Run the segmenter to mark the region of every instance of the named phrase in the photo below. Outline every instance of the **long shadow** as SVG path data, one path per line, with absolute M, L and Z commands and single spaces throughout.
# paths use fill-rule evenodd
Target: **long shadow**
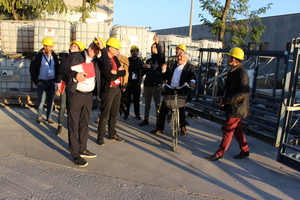
M 202 179 L 212 183 L 216 183 L 219 187 L 237 195 L 242 198 L 249 199 L 257 199 L 248 195 L 248 194 L 225 183 L 226 181 L 222 182 L 217 180 L 213 175 L 201 171 L 195 166 L 190 165 L 189 163 L 182 159 L 180 159 L 176 156 L 177 154 L 171 151 L 171 138 L 169 141 L 163 142 L 163 140 L 168 140 L 169 134 L 165 137 L 165 135 L 153 135 L 144 131 L 137 127 L 131 125 L 131 122 L 128 121 L 124 122 L 119 120 L 118 122 L 119 126 L 117 126 L 118 131 L 124 135 L 128 138 L 130 138 L 126 140 L 127 143 L 148 153 L 164 161 L 190 173 Z M 221 171 L 226 173 L 225 169 L 230 169 L 227 174 L 237 180 L 242 184 L 247 186 L 251 190 L 266 199 L 279 199 L 276 194 L 272 194 L 266 190 L 264 190 L 256 185 L 250 183 L 247 179 L 253 179 L 271 185 L 275 188 L 277 188 L 276 183 L 272 184 L 266 179 L 265 180 L 260 179 L 260 175 L 255 172 L 251 171 L 253 168 L 253 165 L 257 165 L 254 168 L 259 168 L 263 170 L 270 170 L 266 173 L 273 173 L 278 178 L 286 178 L 286 176 L 282 174 L 277 172 L 273 169 L 268 169 L 264 166 L 255 163 L 250 160 L 251 164 L 248 162 L 241 163 L 249 167 L 247 170 L 242 170 L 229 164 L 222 162 L 218 162 L 212 163 L 218 166 Z M 185 148 L 191 151 L 198 156 L 203 158 L 207 155 L 207 151 L 203 151 L 202 149 L 207 149 L 207 147 L 212 145 L 216 146 L 220 142 L 217 137 L 209 133 L 206 135 L 207 139 L 205 140 L 196 133 L 197 132 L 190 131 L 190 135 L 189 138 L 184 136 L 179 138 L 181 148 Z M 151 145 L 153 145 L 161 149 L 170 150 L 169 158 L 167 158 L 154 151 L 151 150 L 142 145 L 138 145 L 135 141 L 139 141 Z M 164 145 L 159 145 L 156 143 L 148 141 L 148 140 L 138 136 L 138 134 L 134 135 L 127 133 L 128 128 L 136 131 L 140 134 L 147 134 L 148 137 L 153 139 L 160 143 Z M 297 178 L 296 179 L 292 173 L 288 176 L 296 182 Z M 283 193 L 290 195 L 288 191 Z M 278 188 L 278 190 L 282 190 L 284 188 Z M 221 133 L 217 133 L 221 137 Z
M 62 147 L 68 151 L 68 145 L 64 140 L 59 137 L 55 135 L 55 129 L 50 125 L 45 123 L 46 127 L 43 125 L 37 124 L 36 119 L 36 111 L 30 110 L 25 111 L 26 108 L 9 108 L 20 115 L 18 116 L 12 112 L 5 108 L 1 108 L 6 115 L 7 116 L 14 120 L 16 123 L 21 124 L 23 129 L 24 129 L 47 146 L 58 152 L 70 160 L 72 160 L 70 156 L 66 151 L 62 149 Z M 52 139 L 57 142 L 61 146 L 58 146 L 51 142 L 44 134 L 45 134 Z M 29 126 L 28 123 L 31 123 L 33 125 L 38 127 L 39 131 L 37 131 Z M 28 113 L 32 111 L 34 111 L 32 115 L 28 114 Z M 28 124 L 22 120 L 22 119 L 27 120 Z M 24 117 L 19 119 L 19 116 L 23 116 Z
M 235 160 L 232 162 L 238 163 L 243 170 L 240 169 L 224 162 L 212 162 L 216 165 L 224 172 L 231 176 L 240 183 L 247 186 L 250 190 L 255 191 L 259 195 L 265 199 L 280 199 L 275 194 L 271 194 L 268 190 L 264 190 L 257 185 L 252 184 L 245 179 L 252 179 L 258 182 L 265 183 L 277 189 L 291 198 L 295 198 L 300 195 L 290 191 L 297 191 L 297 184 L 293 185 L 286 187 L 278 184 L 276 180 L 281 180 L 288 179 L 297 183 L 300 175 L 290 174 L 283 173 L 275 167 L 258 161 L 252 160 L 250 156 L 250 159 L 237 160 L 230 158 L 229 160 Z M 208 146 L 215 146 L 216 150 L 221 140 L 222 134 L 220 129 L 220 133 L 215 133 L 220 135 L 220 140 L 216 140 L 215 135 L 211 135 L 212 137 L 205 140 L 196 132 L 189 131 L 193 135 L 191 139 L 188 144 L 183 142 L 182 146 L 192 151 L 195 155 L 203 157 L 208 156 L 206 152 L 202 151 L 201 148 L 193 148 L 200 145 L 200 146 L 205 149 L 205 143 L 207 147 Z M 265 159 L 269 159 L 276 156 L 267 151 L 262 152 L 261 149 L 257 150 L 251 147 L 251 153 L 255 154 L 256 153 L 260 155 L 265 157 Z M 240 196 L 249 199 L 248 195 L 244 196 Z M 267 176 L 272 173 L 272 177 Z M 230 191 L 235 193 L 235 189 Z

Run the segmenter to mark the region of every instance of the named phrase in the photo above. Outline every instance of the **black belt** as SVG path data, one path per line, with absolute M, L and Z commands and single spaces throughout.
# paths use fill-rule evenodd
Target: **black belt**
M 76 90 L 76 92 L 81 94 L 88 95 L 92 93 L 92 91 L 88 92 L 81 92 L 83 91 Z
M 119 85 L 110 85 L 110 88 L 119 88 Z
M 55 81 L 55 79 L 50 79 L 46 80 L 42 79 L 39 79 L 38 81 L 51 82 Z

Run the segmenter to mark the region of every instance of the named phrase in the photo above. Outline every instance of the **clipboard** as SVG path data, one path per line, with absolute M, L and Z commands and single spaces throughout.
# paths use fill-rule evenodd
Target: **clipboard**
M 72 71 L 81 72 L 87 73 L 86 78 L 91 78 L 96 77 L 94 66 L 94 64 L 92 63 L 82 63 L 71 67 L 71 69 Z

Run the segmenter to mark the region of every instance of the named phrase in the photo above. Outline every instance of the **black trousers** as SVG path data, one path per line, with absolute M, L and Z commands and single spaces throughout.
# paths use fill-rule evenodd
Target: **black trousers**
M 168 113 L 170 109 L 165 106 L 167 105 L 163 102 L 162 101 L 161 107 L 159 111 L 159 115 L 157 121 L 157 125 L 156 129 L 159 130 L 163 131 L 164 129 L 166 116 Z M 180 127 L 184 127 L 186 126 L 185 123 L 185 107 L 181 107 L 180 109 L 179 107 L 179 121 Z
M 166 107 L 166 105 L 164 101 L 162 101 L 157 121 L 156 129 L 162 131 L 164 130 L 166 116 L 168 113 L 170 109 Z M 186 126 L 185 121 L 185 107 L 181 107 L 180 109 L 179 107 L 179 121 L 180 127 L 184 127 Z M 174 91 L 170 90 L 166 90 L 164 94 L 165 95 L 170 94 L 174 94 Z M 177 90 L 177 94 L 180 95 L 185 94 L 181 91 L 183 90 Z
M 79 157 L 80 153 L 81 153 L 86 150 L 87 146 L 87 142 L 89 133 L 89 128 L 88 126 L 90 118 L 91 110 L 92 109 L 93 95 L 91 91 L 89 94 L 84 94 L 76 92 L 74 96 L 73 97 L 67 96 L 67 99 L 68 127 L 69 149 L 72 157 L 74 158 Z
M 100 108 L 101 112 L 100 119 L 98 126 L 97 133 L 98 131 L 98 138 L 103 138 L 106 132 L 106 125 L 108 120 L 108 133 L 110 137 L 112 137 L 116 135 L 116 118 L 117 118 L 120 106 L 121 92 L 120 88 L 118 87 L 116 88 L 110 88 L 108 92 L 101 95 L 101 104 Z
M 128 85 L 125 92 L 126 94 L 127 100 L 126 105 L 127 109 L 125 113 L 125 116 L 129 116 L 130 111 L 131 97 L 133 97 L 134 108 L 134 112 L 136 117 L 140 116 L 140 102 L 141 86 L 136 83 L 132 84 L 128 84 Z

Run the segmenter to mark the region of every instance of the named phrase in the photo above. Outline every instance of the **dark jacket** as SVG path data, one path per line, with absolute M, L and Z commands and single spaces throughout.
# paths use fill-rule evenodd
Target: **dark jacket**
M 197 78 L 194 65 L 190 64 L 192 63 L 187 62 L 182 70 L 182 73 L 179 82 L 179 86 L 182 86 L 185 82 L 189 83 L 191 80 L 195 80 L 195 82 Z M 164 81 L 168 84 L 171 84 L 172 78 L 175 70 L 177 66 L 177 64 L 173 64 L 164 74 L 163 72 L 163 77 Z M 188 95 L 190 90 L 186 87 L 185 87 L 181 89 L 181 93 L 185 95 Z M 165 94 L 169 94 L 168 93 L 169 88 L 165 88 Z M 189 98 L 186 100 L 190 100 L 190 96 Z
M 29 71 L 30 71 L 31 76 L 31 80 L 36 86 L 39 83 L 38 78 L 40 71 L 41 63 L 43 55 L 43 49 L 42 49 L 36 54 L 35 54 L 31 62 Z M 55 71 L 55 82 L 58 82 L 58 74 L 59 62 L 57 56 L 53 51 L 52 54 L 51 54 L 53 58 L 55 63 L 54 67 Z
M 140 58 L 133 59 L 132 57 L 129 57 L 129 71 L 128 69 L 129 74 L 128 78 L 128 82 L 129 86 L 131 84 L 135 84 L 135 85 L 140 83 L 141 75 L 141 73 L 143 69 L 143 63 Z M 133 80 L 132 77 L 133 72 L 137 76 L 136 79 Z
M 104 48 L 103 51 L 101 49 L 101 59 L 97 59 L 97 62 L 101 72 L 101 77 L 102 77 L 100 89 L 101 93 L 106 93 L 109 91 L 110 87 L 110 82 L 116 80 L 117 78 L 125 76 L 126 73 L 125 70 L 118 70 L 116 75 L 111 73 L 112 68 L 112 64 L 107 52 L 106 48 Z M 114 60 L 117 66 L 118 69 L 121 65 L 117 57 L 113 57 Z M 121 89 L 121 83 L 119 86 L 120 86 Z
M 249 80 L 248 75 L 245 69 L 242 65 L 242 64 L 232 69 L 227 73 L 227 79 L 224 88 L 224 92 L 223 103 L 225 104 L 224 108 L 226 117 L 231 118 L 244 118 L 248 117 L 250 113 L 249 110 L 250 105 L 249 100 L 249 91 L 250 93 Z
M 68 56 L 67 58 L 63 59 L 63 60 L 59 68 L 59 72 L 63 77 L 63 81 L 67 82 L 66 83 L 66 94 L 69 96 L 74 96 L 78 82 L 74 82 L 74 78 L 75 80 L 78 72 L 74 71 L 71 70 L 71 67 L 82 63 L 85 63 L 86 57 L 85 58 L 85 53 L 84 51 L 82 52 L 75 52 L 69 55 Z M 99 68 L 96 62 L 93 61 L 94 66 L 96 74 L 96 88 L 99 88 L 100 88 L 101 80 L 101 76 Z M 98 90 L 97 93 L 99 97 L 100 92 L 99 89 Z
M 150 59 L 147 60 L 146 63 L 151 65 L 150 68 L 143 68 L 142 75 L 143 77 L 146 73 L 146 76 L 144 82 L 144 86 L 146 87 L 155 86 L 161 84 L 162 84 L 162 76 L 161 67 L 164 63 L 165 65 L 165 57 L 160 44 L 159 43 L 155 44 L 157 45 L 158 54 L 152 54 Z M 157 62 L 158 66 L 155 70 L 154 67 Z

